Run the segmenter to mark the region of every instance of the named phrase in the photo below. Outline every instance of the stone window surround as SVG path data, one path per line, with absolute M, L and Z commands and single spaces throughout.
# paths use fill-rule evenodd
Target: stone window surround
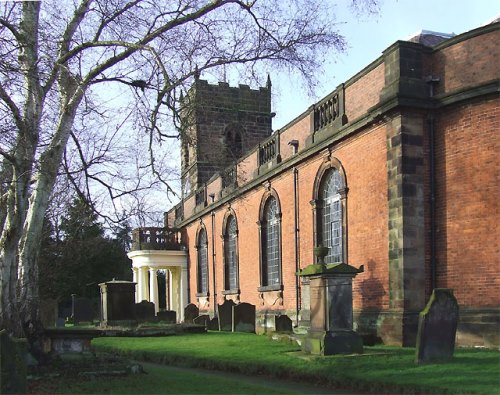
M 224 216 L 222 228 L 222 233 L 221 237 L 222 241 L 222 252 L 223 250 L 222 259 L 223 275 L 224 283 L 223 281 L 224 288 L 222 292 L 223 295 L 240 295 L 239 282 L 239 232 L 238 223 L 237 219 L 236 214 L 232 208 L 229 206 Z M 236 275 L 236 288 L 227 288 L 226 257 L 226 244 L 228 239 L 227 228 L 228 222 L 232 215 L 235 221 L 236 229 L 235 249 Z
M 197 290 L 196 297 L 209 297 L 210 293 L 209 292 L 209 281 L 208 258 L 208 234 L 205 225 L 200 220 L 200 224 L 197 230 L 196 235 L 196 241 L 195 248 L 197 252 L 196 256 L 197 262 L 196 266 L 197 276 Z M 206 238 L 206 252 L 207 256 L 206 263 L 207 264 L 206 271 L 206 292 L 203 292 L 200 287 L 200 261 L 199 263 L 200 257 L 200 249 L 201 245 L 199 243 L 202 231 L 204 231 Z
M 337 169 L 343 181 L 344 188 L 339 190 L 342 215 L 342 245 L 343 263 L 348 263 L 348 247 L 347 206 L 347 198 L 348 190 L 346 177 L 344 168 L 339 160 L 332 156 L 331 150 L 328 147 L 323 153 L 324 160 L 317 172 L 316 175 L 313 188 L 313 198 L 310 202 L 313 212 L 313 234 L 314 246 L 322 245 L 322 219 L 319 218 L 322 214 L 322 207 L 323 203 L 321 199 L 321 190 L 324 178 L 327 172 L 331 169 Z M 313 254 L 313 263 L 316 258 Z
M 283 291 L 282 266 L 281 268 L 282 262 L 282 214 L 280 200 L 278 195 L 275 189 L 271 187 L 270 182 L 266 185 L 267 189 L 262 197 L 259 212 L 259 218 L 257 222 L 259 230 L 259 271 L 260 285 L 257 290 L 261 293 L 266 292 Z M 277 204 L 278 238 L 278 257 L 279 263 L 278 267 L 279 273 L 279 284 L 267 285 L 263 285 L 263 266 L 264 262 L 263 239 L 263 228 L 266 223 L 264 215 L 267 201 L 271 197 L 275 198 Z

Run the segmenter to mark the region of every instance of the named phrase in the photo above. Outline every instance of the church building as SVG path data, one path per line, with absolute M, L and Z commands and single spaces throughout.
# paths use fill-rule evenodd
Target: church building
M 415 344 L 418 316 L 434 288 L 452 288 L 461 309 L 456 344 L 498 347 L 500 298 L 498 216 L 500 85 L 500 23 L 496 22 L 453 37 L 425 31 L 407 41 L 396 41 L 378 58 L 279 130 L 272 130 L 271 81 L 257 90 L 242 84 L 234 88 L 223 82 L 213 85 L 198 77 L 184 99 L 185 104 L 181 162 L 183 199 L 166 214 L 165 227 L 176 246 L 165 253 L 144 247 L 130 253 L 141 299 L 158 302 L 155 270 L 165 268 L 170 289 L 166 303 L 182 317 L 182 306 L 193 302 L 204 315 L 217 316 L 217 305 L 229 299 L 236 303 L 247 302 L 256 306 L 258 332 L 274 331 L 274 316 L 288 314 L 297 330 L 307 328 L 310 314 L 308 283 L 296 275 L 299 270 L 315 262 L 314 246 L 328 246 L 327 263 L 342 262 L 365 270 L 353 280 L 354 329 L 368 340 L 407 346 Z

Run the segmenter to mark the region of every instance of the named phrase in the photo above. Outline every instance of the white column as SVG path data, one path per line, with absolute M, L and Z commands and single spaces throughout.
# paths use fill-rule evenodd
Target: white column
M 150 293 L 149 294 L 149 301 L 155 304 L 155 313 L 157 314 L 159 310 L 158 284 L 156 270 L 158 269 L 153 268 L 149 268 L 149 285 L 150 283 L 149 289 Z
M 138 280 L 138 269 L 134 267 L 132 268 L 133 274 L 133 282 L 136 283 L 135 288 L 135 302 L 138 303 L 138 284 L 137 286 Z
M 184 321 L 184 308 L 187 306 L 188 302 L 188 269 L 183 267 L 180 271 L 179 269 L 180 275 L 180 310 L 179 321 L 182 322 Z
M 171 309 L 176 311 L 177 320 L 180 322 L 181 312 L 179 293 L 180 287 L 180 278 L 179 271 L 177 267 L 171 269 L 171 303 L 172 301 Z
M 171 310 L 171 285 L 170 287 L 171 281 L 171 274 L 169 269 L 166 269 L 165 272 L 165 283 L 166 287 L 165 290 L 166 306 L 166 310 Z
M 148 276 L 147 267 L 139 267 L 138 270 L 138 285 L 139 289 L 138 296 L 138 303 L 139 303 L 143 300 L 148 300 L 149 298 Z

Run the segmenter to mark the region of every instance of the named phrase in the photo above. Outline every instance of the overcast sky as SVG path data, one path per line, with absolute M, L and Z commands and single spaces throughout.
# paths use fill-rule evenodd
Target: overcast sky
M 339 32 L 346 37 L 349 48 L 345 54 L 338 54 L 332 53 L 332 64 L 328 66 L 315 93 L 315 97 L 310 97 L 298 83 L 286 76 L 271 75 L 273 86 L 273 111 L 277 113 L 273 123 L 273 130 L 279 129 L 304 111 L 312 104 L 333 91 L 340 83 L 344 82 L 382 55 L 382 51 L 398 40 L 405 40 L 421 30 L 429 30 L 439 32 L 460 34 L 478 27 L 490 21 L 500 14 L 500 0 L 381 0 L 381 6 L 380 13 L 375 16 L 364 17 L 357 19 L 344 11 L 338 18 L 338 22 L 346 22 L 339 25 Z M 231 85 L 237 86 L 237 82 L 230 81 Z

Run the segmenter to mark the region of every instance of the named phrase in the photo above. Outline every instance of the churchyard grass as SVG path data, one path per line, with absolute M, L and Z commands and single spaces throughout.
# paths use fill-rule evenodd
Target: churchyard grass
M 298 389 L 283 387 L 275 387 L 261 383 L 252 383 L 231 377 L 226 378 L 207 373 L 190 370 L 184 370 L 162 365 L 149 364 L 145 363 L 144 368 L 145 373 L 133 374 L 126 376 L 101 376 L 82 378 L 74 375 L 70 377 L 65 376 L 49 379 L 40 380 L 31 384 L 29 393 L 36 394 L 121 394 L 212 394 L 217 395 L 230 393 L 239 394 L 301 394 L 302 392 Z
M 452 362 L 418 365 L 414 363 L 416 349 L 384 346 L 365 347 L 365 353 L 360 356 L 336 356 L 321 357 L 305 355 L 295 343 L 271 340 L 266 336 L 238 333 L 210 332 L 206 334 L 197 334 L 165 337 L 133 338 L 106 337 L 94 339 L 93 344 L 97 351 L 104 351 L 116 353 L 140 360 L 189 367 L 198 367 L 244 373 L 250 375 L 265 375 L 304 382 L 316 383 L 360 392 L 383 393 L 449 393 L 456 394 L 465 393 L 500 394 L 500 352 L 496 350 L 457 348 Z

